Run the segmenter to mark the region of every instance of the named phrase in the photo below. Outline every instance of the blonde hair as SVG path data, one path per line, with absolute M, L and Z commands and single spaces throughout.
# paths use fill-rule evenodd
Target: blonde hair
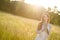
M 43 20 L 44 22 L 43 16 L 46 15 L 47 15 L 48 19 L 49 20 L 47 20 L 49 24 L 50 22 L 50 17 L 47 11 L 45 10 L 41 10 L 44 12 L 41 12 L 40 17 L 40 22 L 39 22 L 37 30 L 40 30 L 42 28 Z
M 41 21 L 44 21 L 44 15 L 46 15 L 48 17 L 48 21 L 50 24 L 50 18 L 49 14 L 44 14 L 41 16 Z
M 42 27 L 43 21 L 41 20 L 44 20 L 42 15 L 40 22 L 39 22 L 37 30 L 40 30 Z M 47 15 L 49 18 L 48 19 L 48 23 L 50 23 L 50 17 L 51 16 Z

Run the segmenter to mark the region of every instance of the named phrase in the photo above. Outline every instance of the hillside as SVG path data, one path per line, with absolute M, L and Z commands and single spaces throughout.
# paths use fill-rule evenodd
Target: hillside
M 34 40 L 34 39 L 36 35 L 36 29 L 39 22 L 39 21 L 34 20 L 26 18 L 25 18 L 18 16 L 10 14 L 4 12 L 0 12 L 0 40 Z M 49 37 L 49 40 L 60 40 L 60 31 L 59 33 L 60 27 L 55 27 L 57 26 L 52 25 L 51 33 Z

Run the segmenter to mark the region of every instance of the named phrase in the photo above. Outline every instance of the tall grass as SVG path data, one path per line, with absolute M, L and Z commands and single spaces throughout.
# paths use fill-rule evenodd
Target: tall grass
M 14 15 L 9 14 L 1 12 L 0 13 L 0 40 L 34 40 L 36 36 L 36 30 L 38 23 L 38 21 L 25 18 L 16 16 Z M 58 31 L 58 33 L 52 30 L 53 32 L 50 34 L 49 39 L 50 40 L 60 40 L 60 33 Z M 56 30 L 60 30 L 60 29 L 58 29 Z M 55 29 L 54 28 L 54 30 L 55 30 Z

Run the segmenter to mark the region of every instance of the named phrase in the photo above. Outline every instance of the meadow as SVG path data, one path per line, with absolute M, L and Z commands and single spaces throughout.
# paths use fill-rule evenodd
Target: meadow
M 35 20 L 22 17 L 10 14 L 4 12 L 0 12 L 0 40 L 34 40 L 36 36 L 36 32 L 37 26 L 39 22 L 40 21 Z M 51 25 L 51 30 L 48 40 L 60 40 L 60 27 L 56 25 Z

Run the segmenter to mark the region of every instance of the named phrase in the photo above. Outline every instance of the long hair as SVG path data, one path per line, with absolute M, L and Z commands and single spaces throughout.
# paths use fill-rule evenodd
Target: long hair
M 42 8 L 40 11 L 40 18 L 38 26 L 37 30 L 38 29 L 39 31 L 42 27 L 44 19 L 43 20 L 44 17 L 42 16 L 47 15 L 48 19 L 49 20 L 47 20 L 49 24 L 50 22 L 50 18 L 49 13 L 44 7 L 40 7 Z
M 44 15 L 46 15 L 48 18 L 47 22 L 50 23 L 50 18 L 49 14 L 44 14 L 41 16 L 41 21 L 44 22 Z
M 50 23 L 50 16 L 48 14 L 43 14 L 41 17 L 40 21 L 38 25 L 38 28 L 36 29 L 40 30 L 41 29 L 44 22 L 44 15 L 46 15 L 48 18 L 47 22 Z

